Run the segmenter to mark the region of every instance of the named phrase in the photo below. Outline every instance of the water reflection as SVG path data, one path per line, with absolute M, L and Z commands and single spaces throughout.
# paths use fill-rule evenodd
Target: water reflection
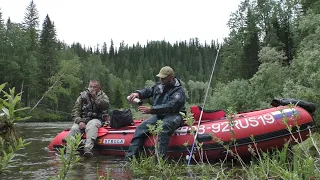
M 76 173 L 72 176 L 79 180 L 96 179 L 101 176 L 106 177 L 118 179 L 132 179 L 132 177 L 130 173 L 123 167 L 124 162 L 121 160 L 124 158 L 118 159 L 116 157 L 106 156 L 95 156 L 95 157 L 88 160 L 82 159 L 81 163 L 76 169 Z
M 11 172 L 0 177 L 0 179 L 15 179 L 19 180 L 32 179 L 46 179 L 49 177 L 55 176 L 59 173 L 60 161 L 55 152 L 49 151 L 47 147 L 51 140 L 60 132 L 64 129 L 70 127 L 72 123 L 20 123 L 16 125 L 20 135 L 25 141 L 32 143 L 22 150 L 21 150 L 15 159 L 17 163 L 15 166 L 10 168 Z M 86 180 L 89 179 L 98 179 L 99 176 L 108 176 L 112 179 L 132 179 L 131 175 L 123 166 L 124 162 L 122 157 L 116 157 L 96 154 L 93 158 L 87 159 L 81 158 L 80 163 L 73 172 L 67 175 L 72 179 Z

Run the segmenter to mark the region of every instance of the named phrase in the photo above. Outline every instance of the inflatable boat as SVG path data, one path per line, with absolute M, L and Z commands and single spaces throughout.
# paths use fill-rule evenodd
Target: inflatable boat
M 270 108 L 238 113 L 231 118 L 227 118 L 224 110 L 214 111 L 206 111 L 197 106 L 192 106 L 191 109 L 195 122 L 192 127 L 185 125 L 178 128 L 171 137 L 168 150 L 167 155 L 171 157 L 180 157 L 189 154 L 195 137 L 190 132 L 196 130 L 198 131 L 197 136 L 197 140 L 202 143 L 203 155 L 210 160 L 222 158 L 226 156 L 227 151 L 224 145 L 228 145 L 232 151 L 236 151 L 241 156 L 247 156 L 251 154 L 248 150 L 248 146 L 256 143 L 258 149 L 264 151 L 270 150 L 274 148 L 281 148 L 288 140 L 294 136 L 300 141 L 305 140 L 315 125 L 312 114 L 315 112 L 315 106 L 311 103 L 289 99 L 283 99 L 279 100 L 274 100 Z M 136 128 L 143 120 L 134 120 L 134 125 L 115 129 L 108 127 L 101 127 L 98 131 L 98 137 L 94 149 L 100 153 L 110 155 L 117 155 L 124 156 L 127 151 Z M 66 137 L 69 130 L 66 129 L 59 133 L 51 142 L 48 146 L 50 150 L 55 150 L 62 146 L 62 139 Z M 154 137 L 150 136 L 146 141 L 144 145 L 144 149 L 153 149 L 154 145 Z M 198 122 L 200 117 L 201 111 L 203 111 L 199 127 Z M 194 155 L 198 155 L 197 150 Z M 234 144 L 234 138 L 236 141 Z

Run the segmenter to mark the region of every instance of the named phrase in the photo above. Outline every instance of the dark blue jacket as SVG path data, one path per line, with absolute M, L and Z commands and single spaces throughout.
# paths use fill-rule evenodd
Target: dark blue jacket
M 151 87 L 140 90 L 134 91 L 140 94 L 139 95 L 140 99 L 146 99 L 152 97 L 153 99 L 153 104 L 151 108 L 151 114 L 163 115 L 168 114 L 176 114 L 180 112 L 184 112 L 186 111 L 185 104 L 185 93 L 180 81 L 176 77 L 174 80 L 174 84 L 164 87 L 162 84 L 158 83 Z

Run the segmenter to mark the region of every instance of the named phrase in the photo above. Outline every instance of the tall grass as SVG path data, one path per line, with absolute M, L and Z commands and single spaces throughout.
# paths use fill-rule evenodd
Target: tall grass
M 202 143 L 197 142 L 195 147 L 199 157 L 198 162 L 193 155 L 194 161 L 193 165 L 187 166 L 187 160 L 184 156 L 176 161 L 167 159 L 163 160 L 157 157 L 157 152 L 152 156 L 145 155 L 138 160 L 134 159 L 125 166 L 130 169 L 136 177 L 152 179 L 288 179 L 292 180 L 299 179 L 320 179 L 320 134 L 310 132 L 307 140 L 302 142 L 300 135 L 299 127 L 297 123 L 295 125 L 297 128 L 296 132 L 292 132 L 292 126 L 288 125 L 288 118 L 284 117 L 283 121 L 287 126 L 288 131 L 291 133 L 292 141 L 296 144 L 292 147 L 292 142 L 288 141 L 282 149 L 277 149 L 267 152 L 263 152 L 259 150 L 258 146 L 253 137 L 251 137 L 253 144 L 248 146 L 248 150 L 252 155 L 251 159 L 244 161 L 237 153 L 236 148 L 232 152 L 229 147 L 238 145 L 234 135 L 234 131 L 231 130 L 232 144 L 225 144 L 218 138 L 213 136 L 214 140 L 222 145 L 228 152 L 225 159 L 222 159 L 218 162 L 213 164 L 206 161 L 202 150 Z M 227 117 L 230 127 L 234 126 L 235 113 L 232 109 L 228 109 L 227 113 Z M 155 126 L 149 126 L 153 136 L 157 136 L 161 130 Z M 191 115 L 185 117 L 187 123 L 191 128 L 194 121 Z M 154 142 L 156 152 L 157 147 L 156 140 Z M 227 159 L 230 154 L 234 159 Z M 194 135 L 194 129 L 190 133 Z M 294 136 L 297 132 L 299 136 Z

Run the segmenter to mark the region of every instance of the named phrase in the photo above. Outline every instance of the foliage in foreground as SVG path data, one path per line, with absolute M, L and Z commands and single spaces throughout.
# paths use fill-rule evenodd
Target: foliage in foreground
M 166 160 L 167 161 L 155 162 L 155 156 L 143 157 L 138 160 L 134 159 L 126 166 L 134 173 L 135 177 L 149 177 L 149 179 L 227 179 L 287 179 L 297 180 L 302 179 L 320 179 L 320 157 L 319 144 L 314 143 L 320 141 L 320 134 L 314 134 L 309 139 L 304 142 L 294 146 L 292 151 L 288 143 L 282 150 L 276 150 L 272 152 L 260 152 L 254 157 L 253 157 L 249 163 L 238 163 L 243 160 L 236 158 L 232 160 L 224 161 L 215 164 L 203 163 L 193 164 L 188 166 L 183 157 L 177 162 Z M 306 150 L 300 146 L 307 146 L 304 148 L 312 150 L 307 152 Z M 317 146 L 318 150 L 315 150 Z
M 17 106 L 21 100 L 21 93 L 15 94 L 15 88 L 9 89 L 9 93 L 3 90 L 6 84 L 5 83 L 0 85 L 0 92 L 2 96 L 0 98 L 0 174 L 9 171 L 9 167 L 14 164 L 13 160 L 17 152 L 18 151 L 26 146 L 31 143 L 26 143 L 22 138 L 18 138 L 13 124 L 17 121 L 26 119 L 29 117 L 23 118 L 17 117 L 17 112 L 27 109 L 28 108 L 17 108 Z
M 9 167 L 15 163 L 14 161 L 14 157 L 15 157 L 17 152 L 21 149 L 22 149 L 30 143 L 26 143 L 22 138 L 20 138 L 13 142 L 12 145 L 6 145 L 6 143 L 3 138 L 0 137 L 0 145 L 1 149 L 0 164 L 0 174 L 4 173 L 9 171 Z
M 294 180 L 305 179 L 320 179 L 320 134 L 312 134 L 310 130 L 310 137 L 304 142 L 294 136 L 290 126 L 287 125 L 287 129 L 291 132 L 292 138 L 296 145 L 292 147 L 290 142 L 287 142 L 281 150 L 277 149 L 270 152 L 261 152 L 252 136 L 253 145 L 249 145 L 248 150 L 252 153 L 252 158 L 249 162 L 245 162 L 236 152 L 231 152 L 233 159 L 225 159 L 215 164 L 211 164 L 205 159 L 203 157 L 201 143 L 196 143 L 197 151 L 202 158 L 194 164 L 188 166 L 184 157 L 182 157 L 177 161 L 164 160 L 158 157 L 156 152 L 154 156 L 143 156 L 138 159 L 134 159 L 128 163 L 126 167 L 132 171 L 135 177 L 147 177 L 150 179 L 290 179 Z M 154 126 L 150 126 L 151 133 L 156 137 L 161 130 L 161 129 Z M 227 114 L 227 120 L 232 121 L 232 112 Z M 194 122 L 187 117 L 188 125 Z M 154 141 L 155 153 L 157 149 L 156 141 Z M 228 151 L 228 147 L 224 146 Z
M 63 147 L 58 150 L 58 155 L 57 155 L 61 163 L 60 168 L 60 170 L 57 176 L 49 178 L 50 179 L 56 179 L 61 180 L 70 179 L 67 175 L 78 163 L 80 159 L 79 155 L 77 154 L 77 150 L 80 145 L 82 135 L 75 135 L 75 137 L 67 137 L 66 139 L 67 143 L 66 146 Z
M 294 180 L 305 179 L 320 179 L 320 151 L 305 151 L 299 146 L 306 146 L 312 149 L 316 147 L 316 144 L 311 141 L 318 142 L 320 141 L 320 134 L 315 134 L 311 136 L 313 140 L 311 138 L 304 142 L 293 147 L 293 151 L 288 144 L 281 150 L 276 150 L 272 152 L 260 152 L 247 163 L 243 164 L 238 162 L 243 160 L 236 159 L 225 161 L 227 162 L 221 161 L 215 164 L 205 163 L 200 163 L 187 166 L 186 162 L 183 157 L 177 162 L 167 160 L 159 163 L 155 163 L 155 157 L 151 156 L 147 157 L 142 157 L 139 161 L 135 159 L 129 163 L 127 167 L 134 173 L 135 177 L 149 177 L 149 179 L 290 179 Z M 311 155 L 310 153 L 316 154 L 316 156 Z M 319 142 L 317 146 L 318 148 L 319 146 Z
M 19 104 L 21 100 L 22 92 L 15 94 L 15 88 L 9 88 L 9 93 L 4 90 L 6 83 L 4 83 L 0 85 L 0 90 L 1 96 L 3 93 L 3 95 L 0 99 L 1 119 L 1 123 L 5 124 L 7 128 L 13 128 L 14 123 L 18 121 L 24 120 L 29 118 L 30 117 L 26 117 L 22 118 L 17 115 L 18 113 L 19 112 L 28 109 L 28 107 L 23 108 L 19 108 L 17 107 Z

